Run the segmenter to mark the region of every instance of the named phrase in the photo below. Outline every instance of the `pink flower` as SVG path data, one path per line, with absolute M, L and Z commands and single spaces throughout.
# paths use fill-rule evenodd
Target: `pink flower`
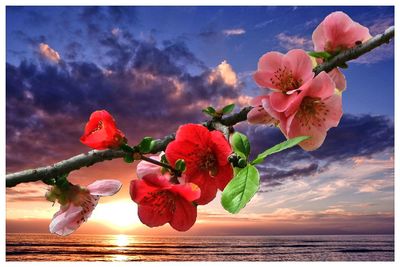
M 157 165 L 143 160 L 138 163 L 136 171 L 137 177 L 140 179 L 149 174 L 151 174 L 162 175 L 161 170 L 162 168 L 158 165 Z M 161 161 L 161 158 L 164 153 L 165 152 L 162 152 L 158 155 L 152 156 L 149 158 L 159 161 Z
M 348 15 L 341 11 L 337 11 L 330 14 L 320 23 L 314 31 L 312 35 L 312 39 L 314 44 L 314 51 L 326 51 L 332 53 L 336 53 L 342 50 L 354 47 L 358 44 L 366 41 L 371 38 L 368 28 L 363 26 L 358 23 L 353 21 Z
M 330 14 L 320 23 L 314 31 L 312 37 L 315 51 L 326 51 L 332 54 L 336 54 L 343 50 L 351 48 L 370 39 L 371 37 L 369 29 L 352 20 L 346 13 L 338 11 Z M 344 76 L 337 67 L 328 73 L 334 81 L 338 90 L 343 91 L 346 87 L 346 81 Z
M 53 233 L 64 236 L 71 234 L 84 222 L 89 218 L 97 204 L 101 196 L 110 196 L 115 194 L 121 189 L 122 183 L 116 180 L 98 180 L 84 188 L 77 185 L 70 185 L 65 189 L 61 190 L 59 187 L 55 186 L 50 190 L 46 196 L 49 200 L 54 201 L 56 198 L 61 205 L 59 211 L 55 213 L 49 227 L 51 233 Z
M 253 108 L 247 115 L 247 119 L 250 124 L 259 124 L 274 125 L 278 123 L 278 121 L 271 116 L 263 107 L 263 102 L 265 102 L 267 97 L 268 96 L 259 96 L 254 98 L 250 101 L 250 105 L 254 107 Z
M 130 190 L 131 199 L 138 204 L 138 214 L 141 222 L 150 227 L 155 227 L 164 225 L 165 223 L 169 223 L 175 230 L 182 231 L 186 231 L 190 229 L 196 221 L 197 213 L 197 208 L 192 202 L 200 197 L 200 191 L 199 187 L 192 183 L 180 184 L 172 184 L 167 177 L 155 174 L 147 174 L 142 179 L 138 179 L 131 181 Z
M 326 136 L 328 130 L 332 127 L 336 127 L 338 124 L 342 115 L 342 105 L 341 96 L 335 93 L 335 85 L 333 81 L 326 72 L 321 72 L 318 76 L 304 85 L 304 89 L 295 93 L 296 97 L 288 106 L 285 111 L 276 110 L 272 104 L 271 97 L 266 97 L 263 102 L 263 106 L 269 114 L 280 122 L 280 128 L 287 138 L 293 138 L 299 136 L 310 136 L 310 138 L 298 144 L 305 150 L 311 151 L 319 148 L 322 144 Z
M 274 90 L 275 92 L 271 93 L 269 97 L 271 106 L 277 111 L 280 112 L 284 111 L 298 96 L 294 92 L 298 90 L 300 91 L 304 89 L 303 86 L 314 77 L 312 65 L 312 61 L 306 52 L 300 49 L 295 49 L 290 51 L 285 55 L 278 52 L 271 52 L 267 53 L 261 57 L 258 63 L 258 70 L 254 75 L 254 79 L 258 85 Z M 251 120 L 253 119 L 255 115 L 255 110 L 250 116 Z M 266 119 L 265 113 L 262 118 Z

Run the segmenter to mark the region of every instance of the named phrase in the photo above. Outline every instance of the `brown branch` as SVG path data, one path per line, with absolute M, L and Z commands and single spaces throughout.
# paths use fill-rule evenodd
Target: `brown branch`
M 47 166 L 34 169 L 30 169 L 6 175 L 6 187 L 12 187 L 20 183 L 39 181 L 39 180 L 51 178 L 55 178 L 63 174 L 68 173 L 74 170 L 77 170 L 83 167 L 88 167 L 96 163 L 117 158 L 122 158 L 125 154 L 125 152 L 121 150 L 115 150 L 110 149 L 106 150 L 93 150 L 86 153 L 83 153 L 65 160 L 63 160 L 52 165 Z
M 119 150 L 93 150 L 87 153 L 81 154 L 48 166 L 35 169 L 26 170 L 6 175 L 6 187 L 13 187 L 20 183 L 32 182 L 55 177 L 81 168 L 90 166 L 96 163 L 117 158 L 123 158 L 126 152 Z M 313 70 L 316 75 L 323 71 L 329 72 L 336 67 L 342 65 L 348 61 L 355 59 L 389 41 L 394 37 L 394 25 L 381 34 L 377 35 L 366 42 L 353 48 L 341 52 L 330 60 L 319 65 Z M 221 119 L 211 120 L 202 124 L 211 129 L 216 129 L 222 131 L 226 136 L 229 132 L 229 128 L 247 119 L 247 114 L 252 108 L 250 105 L 241 109 L 239 112 Z M 175 139 L 175 134 L 172 134 L 156 141 L 156 144 L 151 152 L 153 154 L 164 151 L 169 143 Z

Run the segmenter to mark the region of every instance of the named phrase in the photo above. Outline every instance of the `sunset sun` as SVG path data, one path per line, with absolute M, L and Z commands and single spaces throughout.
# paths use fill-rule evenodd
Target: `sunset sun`
M 137 205 L 130 200 L 126 199 L 108 203 L 100 203 L 97 207 L 93 213 L 92 218 L 93 221 L 97 221 L 113 228 L 117 230 L 123 230 L 121 231 L 132 229 L 140 224 L 137 213 Z

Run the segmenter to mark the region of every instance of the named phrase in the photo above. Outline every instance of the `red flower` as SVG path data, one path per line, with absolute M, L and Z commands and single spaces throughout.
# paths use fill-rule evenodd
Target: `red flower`
M 130 188 L 130 193 L 132 200 L 138 204 L 138 214 L 141 222 L 150 227 L 155 227 L 163 225 L 168 222 L 173 228 L 179 231 L 186 231 L 190 229 L 196 221 L 197 213 L 197 208 L 192 202 L 200 196 L 200 190 L 196 185 L 191 183 L 183 184 L 171 184 L 167 177 L 154 174 L 149 174 L 140 179 L 138 179 L 131 181 Z
M 217 189 L 223 190 L 233 176 L 233 170 L 228 160 L 229 155 L 233 152 L 228 142 L 221 132 L 217 131 L 210 131 L 204 126 L 193 124 L 187 124 L 180 127 L 177 132 L 175 140 L 168 145 L 165 152 L 168 161 L 173 167 L 178 159 L 184 159 L 186 163 L 186 169 L 185 174 L 186 178 L 186 182 L 191 182 L 199 186 L 201 190 L 201 196 L 196 202 L 202 205 L 206 204 L 215 198 Z
M 116 126 L 116 124 L 112 116 L 105 110 L 100 110 L 92 113 L 87 124 L 86 123 L 84 134 L 79 140 L 84 144 L 94 149 L 118 148 L 122 143 L 126 142 L 125 136 Z

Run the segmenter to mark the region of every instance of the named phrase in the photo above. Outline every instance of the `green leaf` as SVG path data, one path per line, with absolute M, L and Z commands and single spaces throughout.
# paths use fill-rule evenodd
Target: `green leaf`
M 210 106 L 202 110 L 202 112 L 211 116 L 212 117 L 216 116 L 217 114 L 216 110 L 212 107 Z
M 182 159 L 178 159 L 175 164 L 175 169 L 179 171 L 184 172 L 186 169 L 186 164 L 184 160 Z
M 308 136 L 300 136 L 285 141 L 274 146 L 268 149 L 262 153 L 257 156 L 251 163 L 253 165 L 258 164 L 264 161 L 265 158 L 270 155 L 292 147 L 305 140 L 311 138 Z
M 151 137 L 144 137 L 141 142 L 140 142 L 138 146 L 139 148 L 139 152 L 144 153 L 149 153 L 154 145 L 153 138 Z
M 232 135 L 231 140 L 231 144 L 235 153 L 242 158 L 244 158 L 246 161 L 250 153 L 250 144 L 246 135 L 239 133 L 240 132 L 236 132 Z
M 236 175 L 228 184 L 223 191 L 221 199 L 221 203 L 225 210 L 231 213 L 237 213 L 246 206 L 246 205 L 256 193 L 259 187 L 260 179 L 258 170 L 252 165 L 248 165 L 239 171 Z
M 332 56 L 331 54 L 325 51 L 319 52 L 311 51 L 307 53 L 309 54 L 309 55 L 316 58 L 322 58 L 326 60 L 329 60 Z
M 226 105 L 226 106 L 222 108 L 222 112 L 223 114 L 227 114 L 231 113 L 234 109 L 235 108 L 235 104 L 229 104 L 231 105 Z

